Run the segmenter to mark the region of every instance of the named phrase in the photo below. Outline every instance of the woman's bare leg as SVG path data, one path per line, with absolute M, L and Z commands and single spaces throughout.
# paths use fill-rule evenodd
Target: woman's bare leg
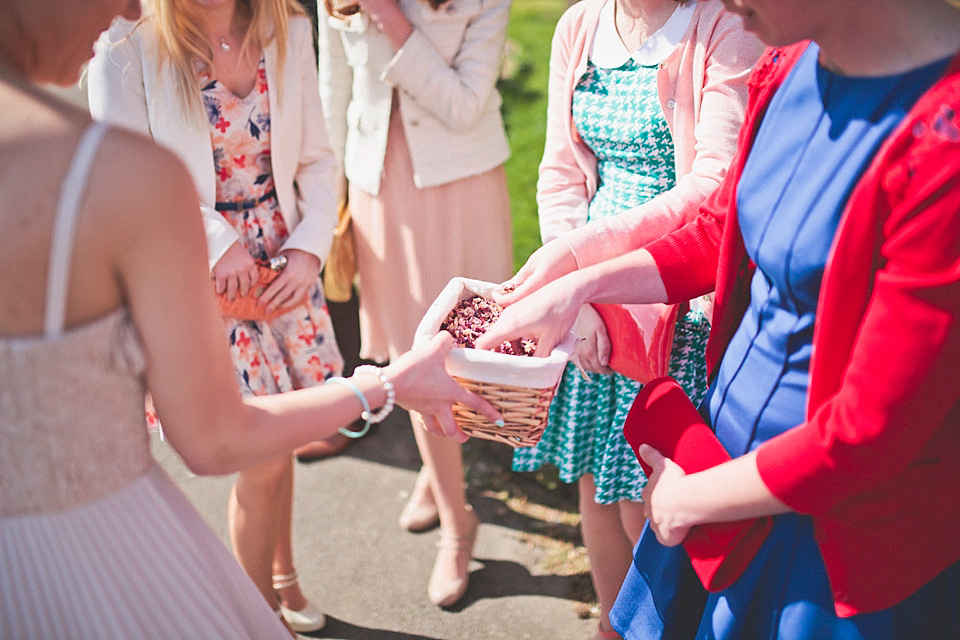
M 461 445 L 450 439 L 436 437 L 425 431 L 418 415 L 411 413 L 411 421 L 419 451 L 426 471 L 430 474 L 430 489 L 440 517 L 441 543 L 429 588 L 431 600 L 442 606 L 448 606 L 459 600 L 466 588 L 467 572 L 477 527 L 477 520 L 466 499 Z
M 292 489 L 292 481 L 286 485 L 286 479 L 292 472 L 292 456 L 285 455 L 239 472 L 231 493 L 228 511 L 228 521 L 231 543 L 236 557 L 273 609 L 277 607 L 277 598 L 272 586 L 273 562 L 281 529 L 280 523 L 287 497 L 285 487 Z
M 292 463 L 284 475 L 283 482 L 279 495 L 280 511 L 278 519 L 278 527 L 277 542 L 273 556 L 272 571 L 273 576 L 296 576 L 296 570 L 293 557 L 293 539 L 292 524 L 294 471 Z M 301 610 L 309 603 L 302 592 L 299 582 L 292 577 L 281 582 L 287 585 L 275 590 L 282 604 L 289 609 L 297 611 Z
M 591 576 L 600 607 L 600 629 L 611 630 L 609 614 L 631 563 L 633 545 L 630 538 L 624 529 L 621 517 L 620 503 L 612 504 L 597 504 L 594 500 L 595 486 L 592 474 L 588 474 L 581 477 L 578 483 L 582 534 L 590 562 Z

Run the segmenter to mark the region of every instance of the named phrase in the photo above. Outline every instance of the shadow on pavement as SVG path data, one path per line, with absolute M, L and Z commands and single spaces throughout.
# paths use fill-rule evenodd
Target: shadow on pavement
M 470 572 L 469 587 L 464 597 L 455 605 L 445 609 L 452 612 L 461 611 L 482 600 L 531 595 L 542 596 L 550 596 L 567 600 L 574 600 L 570 593 L 569 584 L 576 576 L 545 575 L 532 575 L 528 568 L 516 562 L 477 557 L 473 560 L 483 566 Z
M 324 628 L 316 632 L 298 634 L 302 637 L 308 638 L 350 640 L 442 640 L 444 639 L 431 636 L 399 632 L 391 630 L 376 629 L 357 625 L 328 616 Z

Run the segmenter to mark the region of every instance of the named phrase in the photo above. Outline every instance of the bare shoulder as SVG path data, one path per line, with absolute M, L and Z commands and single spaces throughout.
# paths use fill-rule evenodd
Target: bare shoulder
M 86 245 L 103 259 L 103 265 L 116 275 L 129 296 L 131 287 L 156 288 L 166 283 L 152 281 L 155 271 L 174 277 L 170 265 L 182 261 L 185 254 L 201 256 L 201 268 L 205 265 L 206 248 L 196 191 L 187 170 L 174 154 L 141 135 L 118 128 L 111 128 L 104 138 L 91 175 L 85 208 L 89 215 L 85 236 Z
M 196 219 L 197 197 L 192 180 L 182 163 L 175 155 L 144 136 L 119 128 L 111 128 L 105 137 L 96 160 L 96 170 L 91 177 L 90 190 L 92 208 L 111 219 L 104 221 L 123 229 L 131 223 L 150 226 L 159 221 L 176 224 L 177 218 L 188 212 Z
M 74 236 L 67 318 L 69 326 L 98 317 L 120 304 L 123 294 L 118 284 L 138 261 L 138 253 L 149 260 L 150 239 L 157 237 L 169 256 L 174 253 L 172 237 L 158 238 L 166 230 L 181 233 L 180 248 L 189 242 L 189 236 L 202 235 L 193 183 L 177 159 L 144 137 L 111 127 L 89 161 L 89 174 L 78 201 L 77 228 Z M 83 110 L 57 99 L 36 87 L 0 83 L 0 100 L 5 116 L 0 122 L 0 193 L 5 194 L 0 206 L 0 267 L 16 276 L 0 284 L 0 300 L 10 301 L 5 308 L 14 320 L 2 326 L 3 332 L 30 335 L 42 325 L 47 268 L 55 218 L 67 172 L 77 160 L 77 146 L 92 122 Z
M 114 126 L 105 137 L 98 161 L 103 172 L 102 177 L 107 178 L 113 183 L 112 188 L 121 192 L 131 190 L 142 195 L 166 193 L 170 187 L 193 188 L 191 179 L 181 161 L 170 151 L 160 146 L 145 136 Z

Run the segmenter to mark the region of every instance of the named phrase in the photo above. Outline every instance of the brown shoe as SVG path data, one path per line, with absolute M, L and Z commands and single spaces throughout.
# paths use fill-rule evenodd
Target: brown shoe
M 351 439 L 337 432 L 336 434 L 326 439 L 312 442 L 302 446 L 294 450 L 294 454 L 299 461 L 304 462 L 310 462 L 338 455 L 344 452 L 352 442 Z

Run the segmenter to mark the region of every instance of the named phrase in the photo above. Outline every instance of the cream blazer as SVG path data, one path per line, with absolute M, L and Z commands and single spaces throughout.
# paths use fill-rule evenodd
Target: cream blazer
M 320 89 L 326 122 L 336 154 L 351 184 L 374 196 L 379 190 L 391 113 L 393 90 L 397 88 L 403 124 L 413 168 L 415 185 L 419 188 L 440 185 L 486 171 L 504 163 L 510 153 L 500 111 L 501 99 L 495 85 L 500 71 L 511 0 L 449 0 L 435 12 L 424 0 L 399 0 L 400 8 L 415 29 L 399 51 L 394 52 L 385 35 L 361 12 L 344 21 L 328 16 L 320 3 L 319 38 Z
M 93 117 L 146 134 L 176 153 L 188 168 L 198 192 L 208 247 L 210 269 L 240 236 L 215 208 L 216 180 L 209 128 L 203 113 L 188 114 L 179 101 L 170 65 L 158 68 L 157 38 L 148 20 L 136 28 L 134 23 L 118 19 L 98 42 L 87 73 L 89 107 Z M 337 214 L 335 190 L 336 161 L 323 123 L 314 58 L 312 25 L 309 19 L 298 17 L 290 20 L 288 49 L 281 82 L 275 46 L 266 47 L 264 52 L 269 93 L 272 167 L 279 205 L 290 234 L 282 249 L 299 249 L 317 256 L 323 262 L 330 251 Z

